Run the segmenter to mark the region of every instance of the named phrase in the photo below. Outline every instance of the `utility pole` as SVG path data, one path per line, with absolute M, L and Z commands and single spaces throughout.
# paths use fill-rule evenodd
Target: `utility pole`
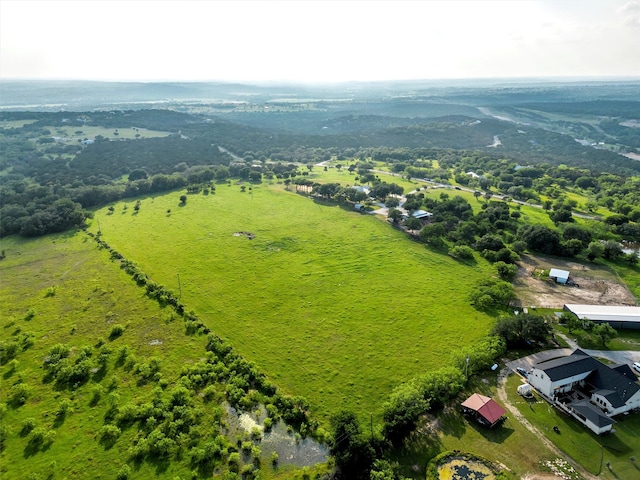
M 469 356 L 467 355 L 466 359 L 465 376 L 468 380 L 468 368 L 469 360 Z
M 181 287 L 180 276 L 178 272 L 177 276 L 179 291 L 179 299 L 181 299 L 182 293 Z
M 373 428 L 372 417 L 372 413 L 370 413 L 370 423 L 371 439 L 371 443 L 373 443 Z

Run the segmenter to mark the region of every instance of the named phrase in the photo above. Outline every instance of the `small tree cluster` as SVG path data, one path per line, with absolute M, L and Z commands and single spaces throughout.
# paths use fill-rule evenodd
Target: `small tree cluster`
M 552 329 L 550 320 L 546 317 L 538 315 L 522 313 L 518 315 L 499 318 L 491 333 L 493 334 L 502 337 L 509 347 L 527 346 L 530 342 L 546 342 L 551 333 Z

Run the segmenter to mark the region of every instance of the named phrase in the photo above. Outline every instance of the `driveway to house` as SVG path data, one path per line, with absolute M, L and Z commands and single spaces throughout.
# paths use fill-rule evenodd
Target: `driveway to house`
M 563 338 L 570 346 L 570 348 L 556 349 L 548 350 L 517 359 L 506 363 L 507 368 L 516 371 L 517 366 L 529 371 L 537 363 L 568 355 L 577 348 L 581 348 L 572 340 L 564 335 L 560 334 Z M 604 358 L 616 364 L 626 364 L 631 365 L 635 362 L 640 362 L 640 351 L 616 351 L 602 350 L 582 349 L 584 352 L 593 357 L 600 358 Z

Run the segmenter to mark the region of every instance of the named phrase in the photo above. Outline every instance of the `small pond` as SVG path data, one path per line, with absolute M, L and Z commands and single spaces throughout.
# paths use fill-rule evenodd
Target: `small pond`
M 275 423 L 269 432 L 264 432 L 264 428 L 261 422 L 266 418 L 266 412 L 263 408 L 257 414 L 238 412 L 234 407 L 226 405 L 228 432 L 238 434 L 245 433 L 250 434 L 253 429 L 257 427 L 264 433 L 259 445 L 264 456 L 270 456 L 273 451 L 277 452 L 280 465 L 294 465 L 298 467 L 310 466 L 327 461 L 329 451 L 327 447 L 310 438 L 301 438 L 293 433 L 288 432 L 287 427 L 282 421 Z
M 446 462 L 438 466 L 439 480 L 491 480 L 495 479 L 495 473 L 485 464 L 477 460 L 473 460 L 460 457 L 450 457 Z

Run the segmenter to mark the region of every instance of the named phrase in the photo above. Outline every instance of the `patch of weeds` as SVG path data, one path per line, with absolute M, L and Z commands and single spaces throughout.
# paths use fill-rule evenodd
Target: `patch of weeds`
M 57 287 L 56 285 L 48 287 L 45 291 L 45 298 L 53 297 L 56 295 Z

